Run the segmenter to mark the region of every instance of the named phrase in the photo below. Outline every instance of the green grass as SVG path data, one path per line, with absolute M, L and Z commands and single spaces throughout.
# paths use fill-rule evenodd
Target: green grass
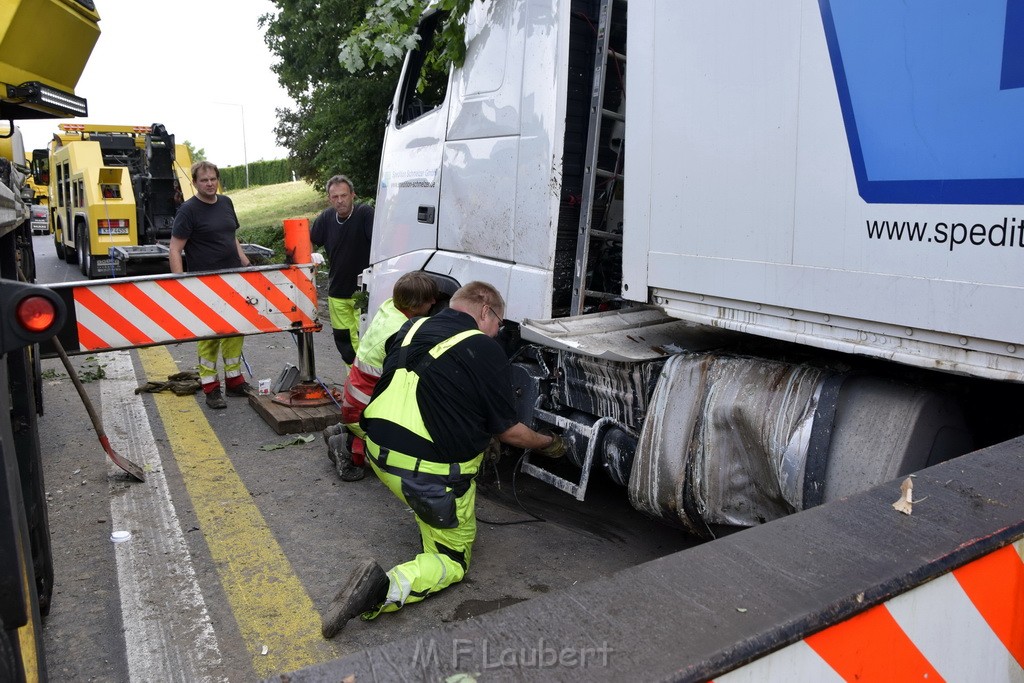
M 305 217 L 311 220 L 327 206 L 326 197 L 304 181 L 294 181 L 275 185 L 253 187 L 229 192 L 241 225 L 238 236 L 242 242 L 258 244 L 274 249 L 275 253 L 274 262 L 284 263 L 283 236 L 283 223 L 284 219 Z

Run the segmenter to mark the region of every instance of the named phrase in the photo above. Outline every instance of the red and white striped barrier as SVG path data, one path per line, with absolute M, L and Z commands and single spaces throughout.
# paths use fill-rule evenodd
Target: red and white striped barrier
M 1023 681 L 1024 673 L 1024 539 L 1013 543 L 793 644 L 716 678 L 717 683 L 776 681 L 857 681 L 861 683 L 900 681 L 926 681 L 930 683 L 945 681 Z
M 284 266 L 266 266 L 251 270 L 119 279 L 51 287 L 69 303 L 69 324 L 59 335 L 68 352 L 84 353 L 163 344 L 226 336 L 255 334 L 282 331 L 317 331 L 321 326 L 317 319 L 317 297 L 312 265 L 288 265 Z

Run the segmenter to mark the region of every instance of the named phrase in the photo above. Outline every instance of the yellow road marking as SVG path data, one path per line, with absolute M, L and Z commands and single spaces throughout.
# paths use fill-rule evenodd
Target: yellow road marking
M 30 584 L 29 572 L 25 571 L 27 567 L 23 564 L 18 564 L 22 581 L 23 594 L 26 600 L 25 609 L 28 615 L 28 622 L 17 630 L 20 647 L 21 660 L 24 667 L 24 674 L 26 683 L 36 683 L 41 680 L 38 665 L 38 649 L 39 644 L 36 639 L 36 621 L 30 605 L 31 600 L 30 595 L 34 588 Z M 25 559 L 30 562 L 30 557 Z
M 331 660 L 338 656 L 336 649 L 321 636 L 319 614 L 238 475 L 197 401 L 159 392 L 152 394 L 225 592 L 247 648 L 252 656 L 254 670 L 261 677 Z M 147 377 L 161 379 L 179 371 L 174 360 L 163 346 L 138 350 Z M 269 650 L 267 655 L 261 655 L 264 645 Z

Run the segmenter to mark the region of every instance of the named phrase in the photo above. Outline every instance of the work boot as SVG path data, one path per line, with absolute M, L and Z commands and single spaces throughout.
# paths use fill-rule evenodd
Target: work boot
M 322 633 L 324 638 L 333 638 L 345 625 L 352 618 L 382 605 L 386 600 L 389 587 L 389 579 L 383 569 L 373 560 L 364 560 L 354 569 L 345 586 L 334 598 L 327 612 L 322 618 Z
M 365 468 L 362 466 L 356 465 L 349 460 L 342 465 L 338 467 L 338 472 L 341 479 L 347 482 L 354 482 L 363 479 L 365 475 Z
M 331 437 L 341 434 L 345 431 L 344 425 L 341 423 L 335 423 L 325 428 L 322 432 L 322 437 L 325 443 L 329 443 Z M 328 446 L 328 456 L 332 463 L 336 464 L 336 454 Z
M 342 433 L 332 436 L 328 440 L 328 456 L 334 464 L 341 479 L 348 482 L 357 481 L 363 478 L 365 474 L 363 468 L 355 465 L 352 461 L 352 454 L 348 444 L 349 435 L 344 430 Z
M 233 397 L 247 397 L 252 391 L 252 386 L 246 382 L 241 383 L 231 387 L 227 387 L 226 394 Z
M 206 393 L 206 402 L 207 406 L 213 409 L 225 409 L 227 405 L 221 390 L 219 386 L 208 393 Z

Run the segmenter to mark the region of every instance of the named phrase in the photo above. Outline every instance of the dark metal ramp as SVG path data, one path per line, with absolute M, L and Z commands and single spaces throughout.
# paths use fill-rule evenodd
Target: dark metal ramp
M 900 480 L 875 489 L 656 560 L 611 576 L 395 642 L 273 679 L 306 682 L 425 680 L 623 681 L 654 680 L 698 681 L 711 679 L 887 600 L 1024 536 L 1024 438 L 1019 438 L 924 470 L 914 476 L 914 507 L 910 516 L 895 511 L 892 504 L 900 497 Z M 376 626 L 386 630 L 388 614 L 381 616 Z

